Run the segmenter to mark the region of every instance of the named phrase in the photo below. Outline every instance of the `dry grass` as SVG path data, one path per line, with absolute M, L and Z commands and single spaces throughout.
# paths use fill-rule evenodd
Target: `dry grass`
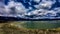
M 1 28 L 2 28 L 2 32 L 4 33 L 0 33 L 1 34 L 60 34 L 60 31 L 55 29 L 29 29 L 16 27 L 8 24 L 4 24 Z M 58 28 L 57 27 L 57 29 L 58 29 Z M 1 31 L 1 30 L 0 29 L 0 31 Z
M 0 34 L 60 34 L 60 28 L 52 29 L 32 29 L 22 28 L 18 27 L 13 24 L 9 23 L 0 23 Z M 16 22 L 15 24 L 17 24 Z

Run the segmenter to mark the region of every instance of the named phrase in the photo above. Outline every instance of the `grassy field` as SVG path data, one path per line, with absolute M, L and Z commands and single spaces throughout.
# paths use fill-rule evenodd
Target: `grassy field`
M 60 30 L 59 26 L 60 28 L 59 23 L 60 21 L 8 21 L 10 22 L 0 23 L 0 34 L 60 34 Z M 50 22 L 51 22 L 51 23 L 50 24 Z M 47 26 L 47 24 L 48 24 L 48 25 Z

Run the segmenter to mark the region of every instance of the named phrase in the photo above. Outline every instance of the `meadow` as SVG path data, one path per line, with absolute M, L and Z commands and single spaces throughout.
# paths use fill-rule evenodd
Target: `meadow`
M 9 21 L 4 23 L 2 23 L 4 22 L 0 23 L 0 34 L 60 34 L 60 24 L 59 26 L 60 22 L 60 21 Z

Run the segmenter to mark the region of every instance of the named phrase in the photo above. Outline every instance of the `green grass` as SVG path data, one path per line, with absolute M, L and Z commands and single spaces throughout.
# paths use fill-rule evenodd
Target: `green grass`
M 38 34 L 44 34 L 46 32 L 47 34 L 54 34 L 57 33 L 57 34 L 59 33 L 60 34 L 60 28 L 57 27 L 60 27 L 60 21 L 14 21 L 14 22 L 8 22 L 8 23 L 0 23 L 0 26 L 2 26 L 2 27 L 0 27 L 0 29 L 2 29 L 2 30 L 0 30 L 0 34 L 36 34 L 37 32 Z M 57 29 L 55 29 L 56 27 Z M 50 28 L 51 30 L 49 30 Z M 48 29 L 48 32 L 47 29 Z M 24 27 L 22 28 L 22 27 Z M 21 26 L 21 27 L 20 27 Z M 55 29 L 55 30 L 54 29 Z
M 50 24 L 50 21 L 28 21 L 22 24 L 22 26 L 26 28 L 35 29 L 47 29 L 56 28 L 60 27 L 60 22 L 54 23 L 56 22 L 53 23 L 52 21 Z

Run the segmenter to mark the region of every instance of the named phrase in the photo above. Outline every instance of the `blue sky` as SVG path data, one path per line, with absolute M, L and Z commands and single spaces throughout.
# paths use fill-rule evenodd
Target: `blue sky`
M 8 0 L 5 0 L 4 2 L 5 6 L 4 4 L 5 9 L 3 10 L 0 9 L 1 10 L 0 13 L 5 13 L 4 12 L 8 15 L 12 15 L 13 16 L 12 12 L 15 13 L 15 16 L 17 16 L 25 18 L 26 16 L 24 15 L 32 16 L 30 15 L 35 15 L 34 18 L 39 18 L 41 16 L 49 17 L 54 16 L 54 17 L 57 16 L 58 12 L 60 15 L 60 1 L 58 0 L 52 0 L 54 1 L 50 0 L 46 1 L 47 0 L 13 0 L 15 1 L 11 0 L 12 1 Z M 12 10 L 13 9 L 15 10 Z M 2 11 L 3 12 L 1 12 L 1 11 Z M 14 11 L 15 12 L 13 12 L 13 11 Z

